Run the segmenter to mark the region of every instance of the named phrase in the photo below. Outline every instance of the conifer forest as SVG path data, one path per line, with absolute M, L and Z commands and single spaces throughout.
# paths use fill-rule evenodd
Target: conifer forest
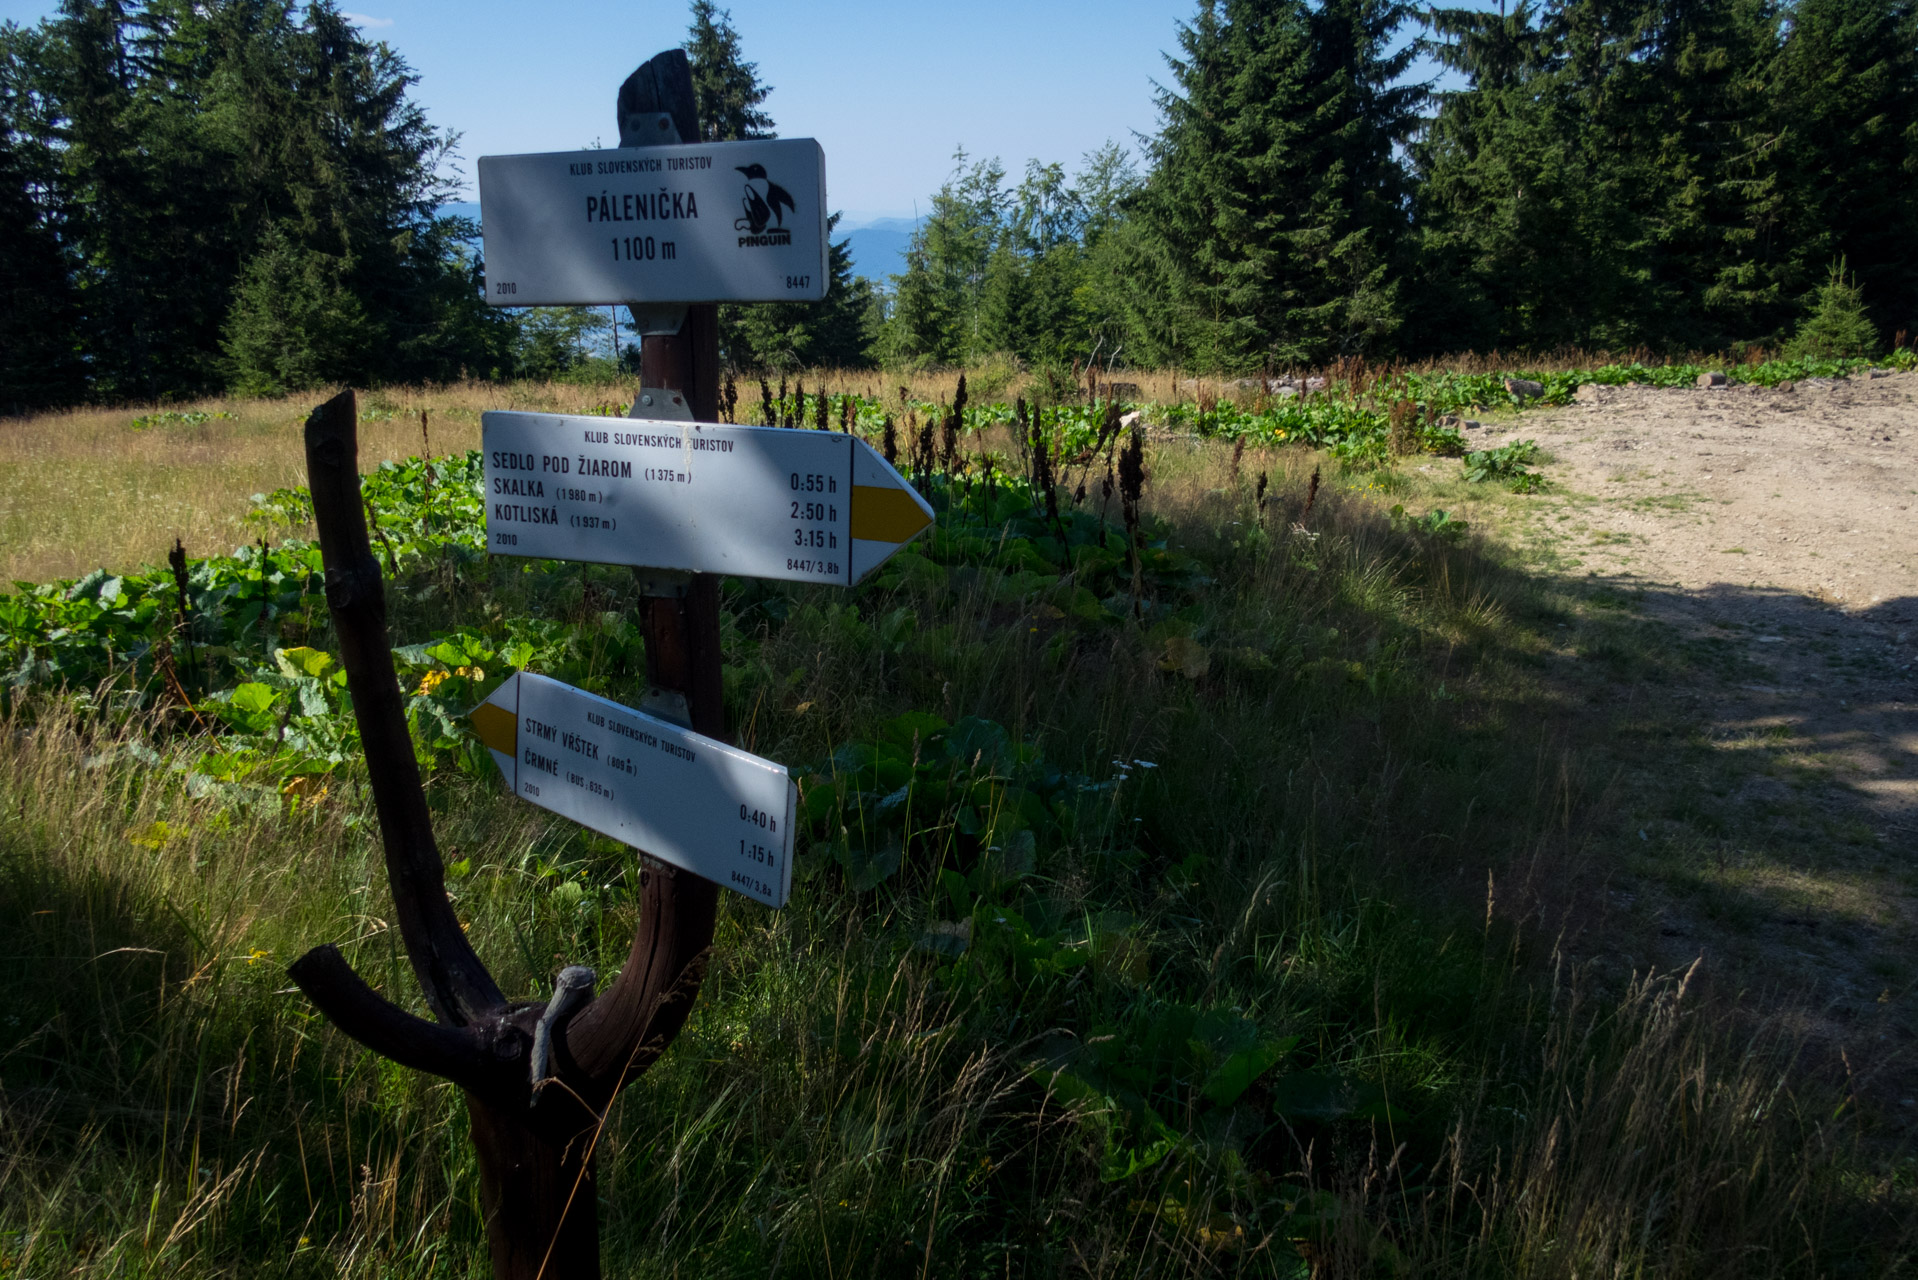
M 728 322 L 727 357 L 740 368 L 962 363 L 1000 353 L 1025 362 L 1107 362 L 1237 373 L 1477 350 L 1717 351 L 1785 345 L 1835 271 L 1856 288 L 1879 342 L 1918 326 L 1918 10 L 1900 0 L 1522 1 L 1499 10 L 1418 8 L 1381 0 L 1205 3 L 1169 37 L 1155 135 L 1008 171 L 1001 159 L 960 154 L 913 241 L 904 274 L 857 284 L 842 253 L 827 302 Z M 589 351 L 616 356 L 630 338 L 580 335 L 580 317 L 487 313 L 473 225 L 438 212 L 452 194 L 455 134 L 417 107 L 407 64 L 324 4 L 71 1 L 57 19 L 0 35 L 0 195 L 6 243 L 0 322 L 10 359 L 0 401 L 17 406 L 312 387 L 325 383 L 547 376 Z M 689 39 L 712 137 L 762 137 L 776 130 L 738 32 L 703 4 Z M 1407 78 L 1416 53 L 1430 53 L 1446 72 L 1443 91 Z

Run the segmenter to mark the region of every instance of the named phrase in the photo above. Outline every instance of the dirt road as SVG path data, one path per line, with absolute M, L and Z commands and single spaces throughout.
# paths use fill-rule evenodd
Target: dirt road
M 1838 783 L 1852 790 L 1885 835 L 1918 852 L 1918 373 L 1801 384 L 1793 390 L 1586 388 L 1581 405 L 1499 423 L 1473 435 L 1493 441 L 1532 437 L 1556 460 L 1545 470 L 1560 486 L 1542 521 L 1580 572 L 1643 589 L 1646 610 L 1692 636 L 1730 640 L 1738 649 L 1740 678 L 1708 691 L 1718 727 L 1800 735 L 1834 760 Z
M 1622 973 L 1691 965 L 1718 990 L 1752 996 L 1770 1024 L 1784 1027 L 1893 1132 L 1918 1141 L 1918 529 L 1918 374 L 1777 389 L 1587 389 L 1579 405 L 1494 420 L 1470 435 L 1476 447 L 1530 437 L 1547 452 L 1552 491 L 1526 502 L 1504 531 L 1596 604 L 1646 620 L 1625 665 L 1571 628 L 1561 670 L 1580 693 L 1585 740 L 1606 779 L 1596 871 L 1603 890 L 1580 899 L 1581 951 Z M 1664 649 L 1679 679 L 1651 677 Z

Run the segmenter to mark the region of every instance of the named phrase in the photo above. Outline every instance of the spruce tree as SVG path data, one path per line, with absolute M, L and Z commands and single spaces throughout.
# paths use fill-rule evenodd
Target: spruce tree
M 693 0 L 691 29 L 685 47 L 692 66 L 693 85 L 702 135 L 707 141 L 728 141 L 775 137 L 773 118 L 761 109 L 772 88 L 759 84 L 756 64 L 743 60 L 739 35 L 731 24 L 729 11 L 718 9 L 712 0 Z
M 315 366 L 339 371 L 337 334 L 313 332 L 310 352 L 267 359 L 261 352 L 298 341 L 298 324 L 341 313 L 347 296 L 363 330 L 354 342 L 353 380 L 439 378 L 500 367 L 511 325 L 483 306 L 467 226 L 436 214 L 451 190 L 438 174 L 451 145 L 411 98 L 412 72 L 387 46 L 367 42 L 328 0 L 297 10 L 286 0 L 64 0 L 58 18 L 9 38 L 10 74 L 42 109 L 14 127 L 15 142 L 56 160 L 36 196 L 45 226 L 57 226 L 72 284 L 86 303 L 76 332 L 91 396 L 146 399 L 214 390 L 237 368 L 273 382 Z M 326 281 L 324 293 L 341 306 L 291 299 L 268 305 L 259 294 L 262 280 Z
M 1771 166 L 1778 139 L 1769 126 L 1763 92 L 1765 71 L 1778 50 L 1779 20 L 1774 0 L 1650 0 L 1641 17 L 1645 55 L 1632 63 L 1627 92 L 1641 96 L 1616 127 L 1621 139 L 1634 136 L 1648 160 L 1643 209 L 1652 245 L 1645 329 L 1655 343 L 1674 349 L 1720 349 L 1750 332 L 1757 317 L 1781 301 L 1768 232 L 1776 213 Z
M 1550 346 L 1581 341 L 1609 269 L 1595 259 L 1613 245 L 1591 243 L 1592 222 L 1602 221 L 1609 190 L 1586 182 L 1551 73 L 1563 62 L 1529 0 L 1521 0 L 1507 12 L 1439 8 L 1427 14 L 1427 48 L 1443 66 L 1466 77 L 1466 87 L 1437 95 L 1437 111 L 1412 150 L 1417 178 L 1420 268 L 1407 346 L 1421 350 Z
M 867 314 L 872 302 L 871 282 L 853 277 L 849 241 L 829 241 L 829 284 L 826 296 L 822 301 L 745 304 L 721 308 L 721 337 L 727 361 L 741 368 L 789 369 L 820 366 L 857 367 L 868 363 Z M 838 213 L 829 217 L 828 233 L 839 223 Z
M 907 272 L 894 277 L 893 314 L 887 327 L 886 350 L 889 361 L 943 364 L 961 362 L 982 348 L 982 297 L 995 252 L 1006 238 L 1010 198 L 1004 187 L 1005 170 L 997 159 L 973 161 L 963 148 L 955 153 L 953 173 L 932 198 L 930 212 L 912 234 L 906 254 Z
M 10 27 L 0 28 L 0 243 L 7 247 L 0 254 L 0 394 L 0 416 L 76 402 L 83 394 L 78 303 L 70 265 L 62 249 L 58 210 L 50 202 L 58 162 L 48 147 L 34 139 L 37 131 L 28 121 L 34 110 L 26 69 L 32 54 L 20 46 L 33 43 L 31 34 Z
M 1867 304 L 1883 331 L 1918 330 L 1918 164 L 1918 7 L 1908 0 L 1797 0 L 1791 11 L 1790 35 L 1772 69 L 1769 88 L 1776 132 L 1782 139 L 1778 159 L 1781 210 L 1776 236 L 1788 260 L 1783 290 L 1794 305 L 1824 283 L 1828 263 L 1842 256 L 1856 273 Z
M 966 299 L 930 253 L 920 229 L 914 231 L 904 255 L 905 271 L 892 277 L 892 291 L 879 354 L 888 365 L 927 365 L 957 360 L 962 350 L 958 340 Z
M 346 259 L 320 252 L 276 224 L 268 229 L 236 286 L 223 340 L 230 384 L 240 395 L 273 396 L 352 380 L 366 370 L 377 330 L 350 286 L 351 263 Z
M 1073 188 L 1082 210 L 1079 247 L 1082 257 L 1079 285 L 1073 294 L 1089 355 L 1096 349 L 1103 359 L 1123 358 L 1136 365 L 1142 356 L 1127 346 L 1125 322 L 1129 306 L 1136 304 L 1135 275 L 1129 268 L 1137 241 L 1137 227 L 1129 212 L 1142 180 L 1128 150 L 1111 141 L 1082 157 Z
M 1395 154 L 1412 133 L 1423 88 L 1399 83 L 1414 53 L 1389 47 L 1410 9 L 1395 0 L 1209 0 L 1180 32 L 1181 57 L 1168 58 L 1174 84 L 1158 94 L 1163 127 L 1149 145 L 1154 168 L 1139 198 L 1144 270 L 1156 276 L 1170 315 L 1134 314 L 1132 340 L 1152 357 L 1241 370 L 1267 364 L 1317 363 L 1336 356 L 1381 349 L 1399 320 L 1398 292 L 1409 246 L 1408 179 Z
M 1089 355 L 1086 236 L 1089 209 L 1076 184 L 1069 181 L 1062 164 L 1029 161 L 1025 176 L 1008 203 L 1004 227 L 980 283 L 979 324 L 968 354 L 973 358 L 1000 350 L 1029 361 L 1056 363 Z M 1115 196 L 1107 190 L 1099 197 L 1109 203 Z M 1109 220 L 1115 214 L 1108 209 L 1101 215 Z
M 722 304 L 718 311 L 722 354 L 730 364 L 743 368 L 786 368 L 820 364 L 851 367 L 867 362 L 868 314 L 872 301 L 870 285 L 853 279 L 848 242 L 831 243 L 830 234 L 841 216 L 835 212 L 828 218 L 828 295 L 818 303 Z M 774 137 L 774 119 L 761 108 L 771 90 L 758 82 L 756 64 L 744 60 L 740 36 L 730 23 L 730 14 L 707 0 L 693 0 L 691 29 L 685 47 L 689 57 L 702 135 L 709 141 L 732 141 Z
M 1879 345 L 1878 335 L 1869 317 L 1862 289 L 1857 280 L 1848 274 L 1844 258 L 1831 264 L 1826 280 L 1786 349 L 1792 357 L 1827 360 L 1866 357 L 1874 355 Z
M 1764 78 L 1779 45 L 1779 10 L 1768 0 L 1567 0 L 1538 12 L 1523 3 L 1509 14 L 1439 9 L 1429 17 L 1440 59 L 1471 77 L 1468 89 L 1442 96 L 1439 113 L 1417 147 L 1424 278 L 1435 286 L 1422 298 L 1421 321 L 1428 331 L 1503 346 L 1718 347 L 1774 324 L 1782 298 L 1776 160 L 1782 138 L 1765 102 Z
M 129 46 L 131 7 L 120 0 L 62 0 L 60 16 L 48 25 L 40 89 L 59 106 L 47 126 L 62 159 L 58 193 L 80 261 L 77 284 L 86 300 L 83 341 L 97 395 L 151 399 L 165 390 L 209 388 L 218 380 L 209 363 L 209 318 L 182 299 L 183 268 L 202 248 L 192 226 L 181 226 L 165 173 L 175 162 L 202 160 L 194 154 L 181 155 L 182 130 L 161 142 L 140 136 L 155 124 L 158 106 L 176 106 L 179 94 L 158 103 L 137 98 L 139 69 Z

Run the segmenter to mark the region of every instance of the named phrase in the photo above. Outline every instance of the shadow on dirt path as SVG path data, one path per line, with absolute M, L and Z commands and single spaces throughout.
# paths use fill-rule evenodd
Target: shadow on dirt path
M 1589 577 L 1570 584 L 1583 603 L 1556 634 L 1564 638 L 1548 659 L 1549 681 L 1584 707 L 1572 715 L 1587 767 L 1592 879 L 1570 916 L 1574 949 L 1620 978 L 1643 969 L 1682 970 L 1698 959 L 1703 983 L 1799 1033 L 1820 1069 L 1851 1078 L 1854 1095 L 1895 1140 L 1918 1140 L 1918 679 L 1911 639 L 1918 634 L 1918 597 L 1903 596 L 1850 612 L 1788 590 L 1716 585 L 1694 590 L 1650 586 L 1632 577 Z
M 1701 979 L 1762 1015 L 1801 1020 L 1810 1049 L 1828 1054 L 1893 1128 L 1918 1141 L 1918 534 L 1918 373 L 1810 381 L 1792 389 L 1581 388 L 1577 405 L 1489 419 L 1474 447 L 1531 437 L 1546 451 L 1549 493 L 1483 512 L 1541 576 L 1577 603 L 1555 627 L 1547 680 L 1571 701 L 1574 735 L 1586 760 L 1594 890 L 1568 912 L 1579 948 L 1603 967 L 1680 969 L 1701 958 Z

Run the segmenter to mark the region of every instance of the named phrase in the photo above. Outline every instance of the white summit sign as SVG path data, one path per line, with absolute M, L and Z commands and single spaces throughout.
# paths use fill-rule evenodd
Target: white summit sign
M 549 678 L 521 672 L 508 679 L 471 714 L 471 723 L 515 794 L 532 803 L 772 907 L 784 907 L 789 897 L 797 790 L 784 766 Z
M 816 301 L 826 296 L 829 280 L 824 152 L 814 139 L 781 139 L 483 157 L 477 162 L 488 303 L 500 306 L 782 301 Z
M 831 432 L 492 410 L 482 415 L 487 544 L 494 554 L 851 586 L 933 524 L 933 509 L 877 451 L 856 436 Z

